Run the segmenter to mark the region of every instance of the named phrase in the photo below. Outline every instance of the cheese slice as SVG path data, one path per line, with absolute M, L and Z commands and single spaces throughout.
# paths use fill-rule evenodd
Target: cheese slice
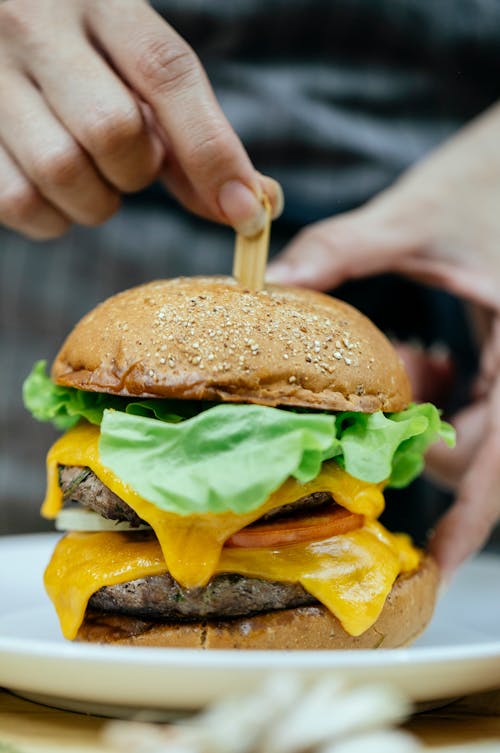
M 329 491 L 336 501 L 350 511 L 371 518 L 377 518 L 385 508 L 381 485 L 369 484 L 350 476 L 333 461 L 324 463 L 322 472 L 312 481 L 302 485 L 291 477 L 257 509 L 243 515 L 230 512 L 214 514 L 191 514 L 182 516 L 162 510 L 141 497 L 128 485 L 101 463 L 98 449 L 99 427 L 82 423 L 62 436 L 52 447 L 47 456 L 47 491 L 41 514 L 54 519 L 61 510 L 63 499 L 58 478 L 58 464 L 88 466 L 103 483 L 122 499 L 143 519 L 152 527 L 159 541 L 168 570 L 179 583 L 186 587 L 205 586 L 216 569 L 224 542 L 234 533 L 262 516 L 265 512 L 318 491 Z
M 58 465 L 88 466 L 103 483 L 123 500 L 152 527 L 158 539 L 145 540 L 140 537 L 117 532 L 71 533 L 60 541 L 45 574 L 46 588 L 56 608 L 65 637 L 72 639 L 76 636 L 91 595 L 104 586 L 117 584 L 168 571 L 185 588 L 204 586 L 215 573 L 230 572 L 271 580 L 298 582 L 331 610 L 350 634 L 359 635 L 375 622 L 398 574 L 418 567 L 419 555 L 407 536 L 390 534 L 375 520 L 384 508 L 382 485 L 369 484 L 351 477 L 333 461 L 326 462 L 317 478 L 303 485 L 291 477 L 257 509 L 244 515 L 234 513 L 177 515 L 160 509 L 143 498 L 101 463 L 98 450 L 99 428 L 83 422 L 58 440 L 49 451 L 47 462 L 47 493 L 41 512 L 47 517 L 56 518 L 64 502 L 58 480 Z M 275 549 L 249 549 L 223 548 L 224 542 L 234 533 L 260 517 L 267 511 L 318 491 L 328 491 L 338 503 L 351 511 L 365 516 L 365 525 L 356 531 L 322 541 L 297 544 Z
M 299 582 L 337 617 L 347 632 L 355 636 L 361 634 L 376 621 L 395 580 L 400 572 L 413 569 L 418 565 L 419 555 L 405 536 L 389 534 L 378 522 L 371 521 L 356 531 L 318 542 L 303 543 L 275 549 L 246 549 L 224 548 L 214 573 L 234 572 L 252 577 L 289 582 Z M 69 533 L 58 544 L 45 573 L 45 587 L 57 611 L 64 637 L 74 639 L 83 620 L 89 599 L 99 588 L 163 573 L 167 570 L 159 543 L 155 540 L 139 541 L 137 535 L 113 532 L 81 533 Z

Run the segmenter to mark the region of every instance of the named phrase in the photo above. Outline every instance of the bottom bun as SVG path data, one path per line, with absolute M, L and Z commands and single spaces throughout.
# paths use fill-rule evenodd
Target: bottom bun
M 339 621 L 322 605 L 281 610 L 242 618 L 192 623 L 154 623 L 122 615 L 88 612 L 77 636 L 77 641 L 155 647 L 218 649 L 298 649 L 302 650 L 337 649 L 394 648 L 408 645 L 417 638 L 429 622 L 433 612 L 439 579 L 437 567 L 432 559 L 426 555 L 417 570 L 398 577 L 375 624 L 358 637 L 351 636 L 342 627 Z

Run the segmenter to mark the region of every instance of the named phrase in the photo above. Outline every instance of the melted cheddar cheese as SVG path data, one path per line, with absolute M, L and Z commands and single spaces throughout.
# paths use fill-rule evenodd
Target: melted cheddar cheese
M 50 450 L 47 459 L 47 492 L 41 513 L 47 517 L 56 517 L 63 505 L 62 493 L 58 481 L 58 465 L 88 466 L 103 483 L 122 499 L 154 529 L 158 541 L 134 540 L 133 536 L 117 532 L 71 533 L 60 541 L 45 574 L 45 585 L 58 613 L 65 638 L 74 638 L 82 621 L 89 597 L 102 587 L 168 571 L 183 587 L 204 586 L 215 573 L 233 572 L 254 577 L 300 583 L 335 615 L 349 634 L 359 635 L 375 622 L 398 574 L 418 566 L 419 555 L 406 536 L 390 534 L 375 520 L 384 508 L 382 485 L 370 484 L 351 477 L 333 461 L 326 462 L 317 478 L 303 485 L 291 477 L 257 509 L 245 514 L 233 513 L 176 515 L 160 509 L 140 496 L 100 462 L 98 448 L 99 428 L 83 422 L 59 439 Z M 277 549 L 237 549 L 223 548 L 224 541 L 234 533 L 260 517 L 267 511 L 317 491 L 327 491 L 346 509 L 365 516 L 365 525 L 356 531 L 321 541 L 291 545 Z

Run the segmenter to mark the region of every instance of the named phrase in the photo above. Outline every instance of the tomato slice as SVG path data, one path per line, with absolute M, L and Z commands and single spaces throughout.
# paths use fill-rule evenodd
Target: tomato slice
M 346 533 L 361 527 L 365 518 L 359 514 L 352 513 L 338 505 L 327 510 L 314 511 L 306 515 L 262 523 L 252 524 L 233 534 L 225 543 L 227 547 L 250 548 L 264 548 L 275 547 L 309 541 L 320 540 Z

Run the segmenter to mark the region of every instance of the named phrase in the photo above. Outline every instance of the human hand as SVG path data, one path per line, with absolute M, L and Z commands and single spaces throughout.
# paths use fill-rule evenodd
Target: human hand
M 278 183 L 257 173 L 218 104 L 198 59 L 187 43 L 143 0 L 9 0 L 0 4 L 0 223 L 36 239 L 58 237 L 74 222 L 86 225 L 102 223 L 118 209 L 121 193 L 139 190 L 160 176 L 173 195 L 190 210 L 216 221 L 226 222 L 248 236 L 263 227 L 265 216 L 260 197 L 265 191 L 277 216 L 282 202 Z
M 480 325 L 481 367 L 469 404 L 452 419 L 457 431 L 457 447 L 452 450 L 442 445 L 431 448 L 427 457 L 430 474 L 456 489 L 456 501 L 438 524 L 430 544 L 445 577 L 451 574 L 462 561 L 481 546 L 500 517 L 500 209 L 500 105 L 496 105 L 409 171 L 389 189 L 360 209 L 313 225 L 302 231 L 271 266 L 268 277 L 274 281 L 326 290 L 350 278 L 391 271 L 438 286 L 473 303 L 476 322 Z M 424 391 L 429 399 L 428 379 L 441 369 L 434 358 L 406 351 L 406 358 L 417 397 Z

